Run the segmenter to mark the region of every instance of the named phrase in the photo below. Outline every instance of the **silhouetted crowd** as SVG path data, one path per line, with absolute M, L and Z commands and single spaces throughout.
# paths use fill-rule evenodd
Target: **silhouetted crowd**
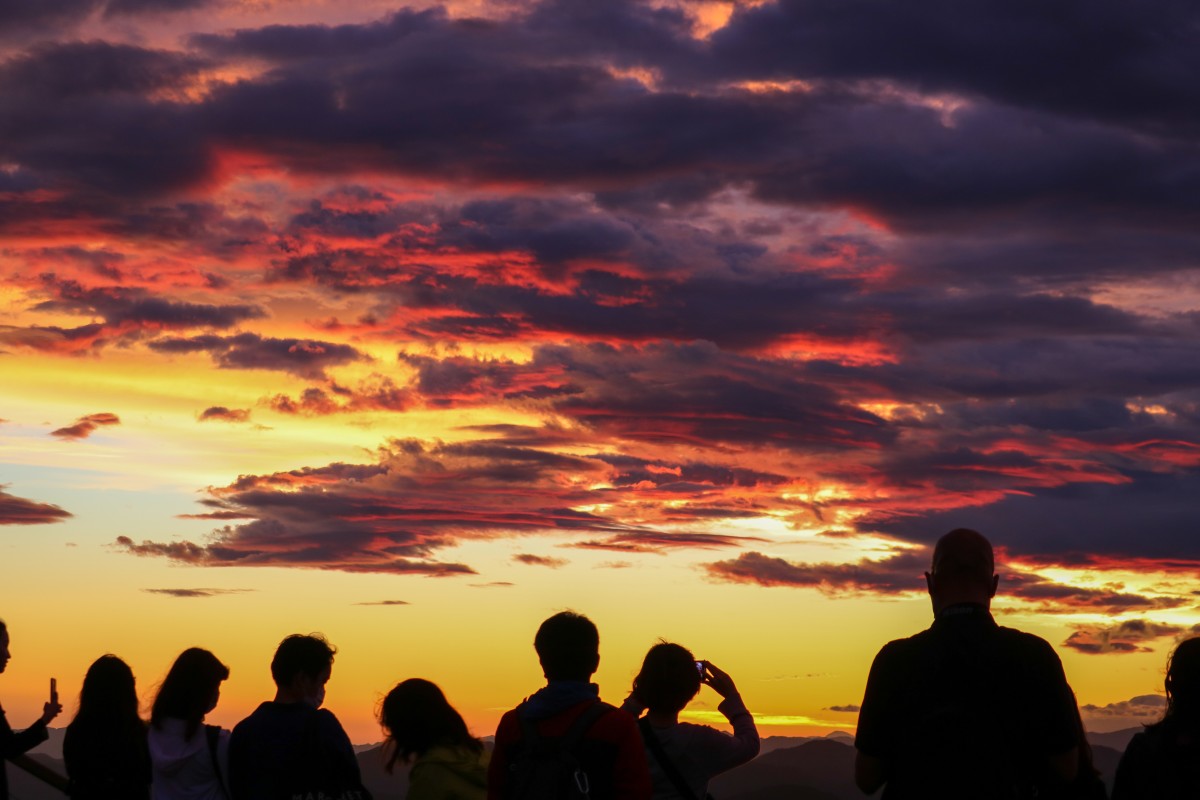
M 711 778 L 755 758 L 760 746 L 756 724 L 729 675 L 676 643 L 660 642 L 649 651 L 621 707 L 604 703 L 591 679 L 599 664 L 599 634 L 591 620 L 568 610 L 543 621 L 533 641 L 547 684 L 502 716 L 489 753 L 435 684 L 415 677 L 398 683 L 380 704 L 379 721 L 386 734 L 387 768 L 409 767 L 409 800 L 706 800 Z M 866 795 L 883 788 L 883 800 L 1033 800 L 1095 800 L 1109 796 L 1092 761 L 1078 706 L 1055 651 L 1043 638 L 997 625 L 989 608 L 998 587 L 991 544 L 976 531 L 957 529 L 938 540 L 926 580 L 935 618 L 929 629 L 884 645 L 872 664 L 859 716 L 854 780 Z M 148 723 L 140 717 L 134 674 L 121 658 L 104 654 L 89 667 L 62 749 L 72 799 L 90 800 L 369 800 L 350 740 L 334 714 L 322 707 L 336 649 L 321 636 L 293 634 L 280 643 L 269 666 L 277 693 L 229 731 L 205 722 L 230 671 L 210 651 L 191 647 L 177 657 L 155 696 Z M 1115 800 L 1200 800 L 1200 637 L 1180 642 L 1167 662 L 1165 717 L 1133 738 L 1119 763 L 1111 796 Z M 0 709 L 0 747 L 6 761 L 47 739 L 47 726 L 61 711 L 54 681 L 41 717 L 25 731 L 13 732 Z M 705 684 L 716 692 L 733 733 L 680 721 L 679 715 Z M 0 673 L 10 660 L 8 628 L 0 621 Z M 0 800 L 8 800 L 7 784 L 0 759 Z

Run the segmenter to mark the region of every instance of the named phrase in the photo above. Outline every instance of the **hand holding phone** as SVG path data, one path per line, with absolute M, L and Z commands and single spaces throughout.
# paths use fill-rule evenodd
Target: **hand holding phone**
M 60 714 L 62 710 L 62 706 L 59 702 L 56 679 L 52 677 L 50 680 L 50 697 L 43 707 L 43 714 L 40 720 L 43 724 L 47 724 Z

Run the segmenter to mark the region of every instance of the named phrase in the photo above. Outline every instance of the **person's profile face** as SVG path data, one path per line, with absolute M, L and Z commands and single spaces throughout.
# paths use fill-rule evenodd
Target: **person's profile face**
M 5 671 L 7 664 L 11 657 L 9 648 L 10 640 L 8 633 L 5 631 L 0 634 L 0 673 Z
M 301 683 L 300 688 L 305 702 L 315 708 L 321 708 L 326 695 L 326 685 L 331 676 L 331 665 L 315 676 L 301 674 L 300 679 Z

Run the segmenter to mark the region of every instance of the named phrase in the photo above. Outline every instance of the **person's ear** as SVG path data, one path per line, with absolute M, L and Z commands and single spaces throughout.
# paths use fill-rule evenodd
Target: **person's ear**
M 989 597 L 994 598 L 996 594 L 998 588 L 999 574 L 994 574 L 991 581 Z
M 933 582 L 933 577 L 930 572 L 927 571 L 923 573 L 928 593 L 932 595 L 934 591 Z

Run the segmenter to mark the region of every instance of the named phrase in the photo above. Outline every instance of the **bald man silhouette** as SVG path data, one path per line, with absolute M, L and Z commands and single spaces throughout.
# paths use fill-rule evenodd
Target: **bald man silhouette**
M 868 795 L 884 786 L 883 800 L 914 798 L 948 800 L 993 800 L 1032 797 L 1073 780 L 1078 762 L 1077 708 L 1059 659 L 1049 643 L 1034 635 L 998 626 L 989 610 L 999 584 L 991 543 L 977 531 L 961 528 L 945 534 L 935 546 L 926 582 L 935 620 L 929 629 L 883 646 L 872 665 L 860 713 L 856 740 L 855 782 Z

